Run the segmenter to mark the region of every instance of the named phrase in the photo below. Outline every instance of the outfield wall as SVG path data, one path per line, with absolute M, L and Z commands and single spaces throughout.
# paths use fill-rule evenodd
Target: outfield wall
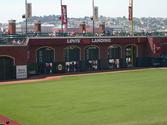
M 34 38 L 29 38 L 27 44 L 23 46 L 0 46 L 0 61 L 1 59 L 0 67 L 4 67 L 0 69 L 1 76 L 0 80 L 13 79 L 20 77 L 27 77 L 24 75 L 21 74 L 35 75 L 48 74 L 56 74 L 66 72 L 78 72 L 87 71 L 108 70 L 124 68 L 146 67 L 157 66 L 166 66 L 167 46 L 167 37 L 92 37 L 54 37 L 56 38 L 51 37 L 47 38 L 36 37 Z M 12 73 L 12 77 L 7 77 L 11 75 L 11 74 L 5 72 L 12 72 Z M 159 59 L 161 57 L 164 59 Z

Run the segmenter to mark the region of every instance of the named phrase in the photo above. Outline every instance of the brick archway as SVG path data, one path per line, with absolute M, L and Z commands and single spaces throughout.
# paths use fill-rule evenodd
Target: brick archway
M 0 56 L 0 80 L 3 80 L 1 81 L 6 80 L 14 79 L 15 77 L 15 69 L 14 62 L 14 58 L 9 56 Z

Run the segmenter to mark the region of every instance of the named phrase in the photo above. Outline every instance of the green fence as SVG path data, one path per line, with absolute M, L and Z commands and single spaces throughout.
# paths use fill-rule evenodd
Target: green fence
M 121 58 L 120 60 L 119 58 L 119 64 L 111 64 L 110 65 L 109 60 L 98 60 L 93 62 L 93 61 L 86 60 L 80 61 L 74 64 L 72 63 L 68 63 L 68 66 L 66 62 L 56 62 L 52 63 L 52 66 L 48 68 L 46 64 L 30 64 L 26 67 L 28 67 L 28 76 L 36 75 L 47 74 L 55 74 L 71 72 L 83 72 L 92 71 L 109 70 L 114 70 L 126 68 L 132 68 L 128 66 L 125 58 Z M 167 59 L 162 59 L 150 57 L 138 57 L 137 59 L 136 57 L 135 63 L 132 67 L 133 68 L 139 68 L 159 66 L 167 66 Z
M 0 81 L 1 81 L 9 80 L 16 79 L 16 66 L 9 66 L 5 67 L 7 66 L 3 67 L 0 65 Z

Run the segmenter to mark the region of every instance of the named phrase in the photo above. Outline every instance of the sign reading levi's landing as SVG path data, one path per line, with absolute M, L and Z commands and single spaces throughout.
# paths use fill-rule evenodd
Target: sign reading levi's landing
M 92 43 L 111 43 L 111 39 L 92 39 Z
M 79 44 L 81 41 L 81 39 L 67 39 L 67 44 Z
M 104 39 L 106 38 L 102 39 L 98 38 L 100 39 L 96 38 L 97 39 L 83 39 L 73 38 L 71 39 L 67 39 L 67 44 L 85 44 L 98 43 L 111 43 L 112 42 L 111 39 Z

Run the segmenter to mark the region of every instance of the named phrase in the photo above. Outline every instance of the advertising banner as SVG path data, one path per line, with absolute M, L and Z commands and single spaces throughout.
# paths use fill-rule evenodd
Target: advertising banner
M 61 5 L 61 18 L 62 24 L 67 25 L 67 5 Z
M 20 65 L 16 66 L 16 79 L 26 79 L 27 77 L 27 65 Z
M 32 4 L 31 3 L 27 3 L 26 8 L 26 16 L 25 14 L 26 18 L 26 19 L 31 18 L 32 18 Z
M 94 8 L 94 15 L 93 13 L 94 20 L 96 20 L 97 22 L 98 18 L 98 7 L 96 5 Z
M 132 9 L 133 9 L 130 5 L 129 7 L 129 21 L 132 21 L 133 17 L 133 13 Z

